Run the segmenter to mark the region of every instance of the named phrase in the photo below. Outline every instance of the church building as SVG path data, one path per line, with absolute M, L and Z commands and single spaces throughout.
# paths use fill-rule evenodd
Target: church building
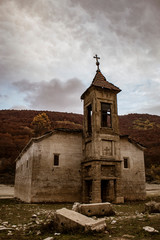
M 15 193 L 15 197 L 27 202 L 73 202 L 94 203 L 107 202 L 122 203 L 126 200 L 144 200 L 146 195 L 145 186 L 144 147 L 134 141 L 126 135 L 121 136 L 119 132 L 119 126 L 117 108 L 117 95 L 121 90 L 110 82 L 108 82 L 99 69 L 99 58 L 95 55 L 96 60 L 97 70 L 94 78 L 91 84 L 81 96 L 84 103 L 84 110 L 83 131 L 80 129 L 56 129 L 40 137 L 31 139 L 16 160 Z

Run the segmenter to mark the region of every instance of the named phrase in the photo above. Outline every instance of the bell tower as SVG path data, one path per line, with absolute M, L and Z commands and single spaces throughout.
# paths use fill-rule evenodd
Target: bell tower
M 121 91 L 119 88 L 108 82 L 101 72 L 99 68 L 100 64 L 98 60 L 101 59 L 95 54 L 97 69 L 94 79 L 88 89 L 82 94 L 81 98 L 84 102 L 84 112 L 83 135 L 83 151 L 82 174 L 83 184 L 82 182 L 83 192 L 83 202 L 87 203 L 112 201 L 113 202 L 123 202 L 123 198 L 121 190 L 121 172 L 119 128 L 118 122 L 117 105 L 117 94 Z

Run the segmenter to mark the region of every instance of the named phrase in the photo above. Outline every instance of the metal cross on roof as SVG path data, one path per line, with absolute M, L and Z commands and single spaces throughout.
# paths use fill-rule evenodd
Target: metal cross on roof
M 99 59 L 101 58 L 97 56 L 97 54 L 92 58 L 96 58 L 97 71 L 99 71 L 99 66 L 100 64 L 98 60 Z

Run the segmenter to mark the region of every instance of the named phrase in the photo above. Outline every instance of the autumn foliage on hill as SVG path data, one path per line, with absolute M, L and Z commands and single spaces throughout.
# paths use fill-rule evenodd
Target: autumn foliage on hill
M 34 117 L 32 122 L 31 125 L 34 129 L 35 136 L 40 136 L 44 134 L 46 132 L 50 130 L 51 130 L 51 123 L 49 119 L 49 118 L 46 113 L 42 112 L 44 113 L 41 113 L 37 115 Z
M 51 123 L 51 129 L 60 128 L 69 128 L 76 129 L 82 128 L 82 121 L 83 117 L 81 114 L 65 113 L 54 112 L 44 111 L 20 110 L 0 110 L 0 183 L 12 183 L 14 178 L 15 168 L 15 160 L 30 139 L 31 137 L 35 136 L 34 131 L 34 127 L 32 124 L 34 117 L 45 112 L 47 115 Z
M 39 114 L 46 113 L 51 123 L 51 129 L 60 128 L 78 129 L 82 129 L 83 115 L 79 114 L 68 113 L 60 112 L 42 111 L 24 110 L 1 110 L 0 113 L 0 173 L 0 182 L 13 182 L 15 169 L 15 160 L 30 138 L 34 136 L 34 128 L 32 123 L 34 118 Z M 135 140 L 145 146 L 146 146 L 145 155 L 145 163 L 147 171 L 153 170 L 160 165 L 160 116 L 144 114 L 131 114 L 123 116 L 119 116 L 120 133 L 123 135 L 126 134 L 131 136 Z
M 120 127 L 120 131 L 122 134 L 126 134 L 130 135 L 133 139 L 145 146 L 146 148 L 144 152 L 145 162 L 147 180 L 153 180 L 160 179 L 160 116 L 145 114 L 130 114 L 123 116 L 119 116 Z

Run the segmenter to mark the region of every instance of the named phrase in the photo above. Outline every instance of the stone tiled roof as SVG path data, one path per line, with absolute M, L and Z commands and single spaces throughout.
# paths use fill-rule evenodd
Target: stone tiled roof
M 98 71 L 97 72 L 93 80 L 91 85 L 100 87 L 105 88 L 119 92 L 121 91 L 120 89 L 111 83 L 107 81 L 105 77 L 103 75 L 100 70 Z
M 111 83 L 107 81 L 105 77 L 103 75 L 100 70 L 97 70 L 96 74 L 90 86 L 82 95 L 81 98 L 82 100 L 84 97 L 84 95 L 88 89 L 93 86 L 107 89 L 117 92 L 117 93 L 121 91 L 120 89 Z

